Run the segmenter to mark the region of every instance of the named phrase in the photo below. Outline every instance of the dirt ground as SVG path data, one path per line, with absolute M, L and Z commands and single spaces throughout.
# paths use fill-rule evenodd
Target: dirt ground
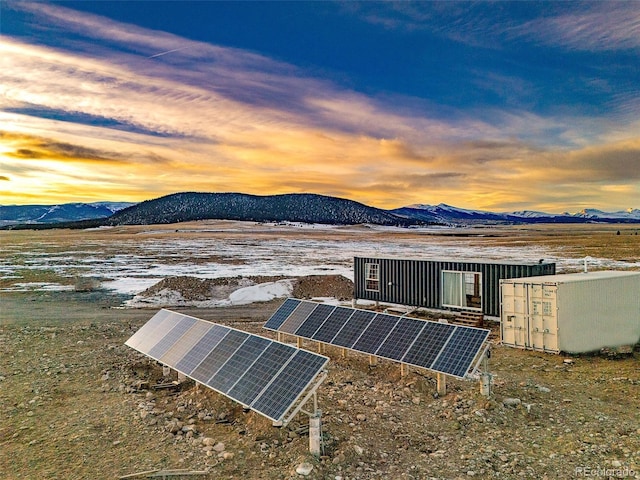
M 308 417 L 300 412 L 291 424 L 278 429 L 255 412 L 246 412 L 220 394 L 188 382 L 178 387 L 165 387 L 173 378 L 163 378 L 162 368 L 123 344 L 158 309 L 121 309 L 122 298 L 98 290 L 83 292 L 4 292 L 0 300 L 0 479 L 113 479 L 143 471 L 182 469 L 203 473 L 190 478 L 259 480 L 303 478 L 335 480 L 372 479 L 445 479 L 490 478 L 503 479 L 640 478 L 640 351 L 624 355 L 601 354 L 566 356 L 523 351 L 499 346 L 496 324 L 493 328 L 490 367 L 493 376 L 492 397 L 481 396 L 478 381 L 447 380 L 448 394 L 437 397 L 435 373 L 412 368 L 402 377 L 399 364 L 383 361 L 370 366 L 368 357 L 327 347 L 328 376 L 318 390 L 318 405 L 322 412 L 323 455 L 318 459 L 308 454 Z M 262 325 L 282 302 L 276 301 L 211 309 L 173 308 L 185 314 L 270 337 Z M 327 282 L 309 281 L 295 293 L 299 296 L 326 296 Z M 602 241 L 583 235 L 568 248 L 603 249 Z M 618 257 L 637 261 L 640 251 L 628 244 Z M 568 242 L 555 234 L 546 236 L 545 242 Z M 307 475 L 295 472 L 305 463 L 313 467 Z M 305 348 L 317 349 L 313 342 L 305 342 Z M 342 283 L 329 288 L 346 288 Z

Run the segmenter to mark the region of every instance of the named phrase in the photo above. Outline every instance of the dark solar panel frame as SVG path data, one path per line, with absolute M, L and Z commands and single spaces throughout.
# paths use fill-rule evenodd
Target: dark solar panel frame
M 395 326 L 375 353 L 375 355 L 394 360 L 400 361 L 403 357 L 416 338 L 424 328 L 426 322 L 416 319 L 405 317 L 401 317 L 398 321 Z
M 252 403 L 268 384 L 291 358 L 295 355 L 297 349 L 291 346 L 277 342 L 272 342 L 263 353 L 244 374 L 241 380 L 231 387 L 227 395 L 247 407 Z
M 305 351 L 283 343 L 224 326 L 215 324 L 167 310 L 161 310 L 124 343 L 129 346 L 142 343 L 144 348 L 131 347 L 156 360 L 160 360 L 150 355 L 151 350 L 155 350 L 159 357 L 171 360 L 166 365 L 200 382 L 276 422 L 282 422 L 285 415 L 301 397 L 328 362 L 328 357 Z M 144 333 L 144 343 L 140 341 L 140 330 Z
M 431 369 L 443 372 L 459 378 L 464 378 L 471 364 L 478 353 L 480 348 L 487 339 L 489 332 L 485 330 L 470 327 L 466 328 L 457 326 L 455 330 L 451 336 L 438 357 L 432 364 Z
M 456 325 L 434 322 L 425 322 L 426 325 L 402 358 L 402 362 L 416 366 L 426 368 L 430 368 L 433 363 L 440 353 L 455 329 Z
M 315 309 L 320 304 L 312 302 L 301 302 L 300 304 L 282 324 L 277 330 L 286 333 L 293 334 Z
M 349 320 L 356 310 L 342 307 L 337 307 L 329 316 L 323 324 L 314 334 L 311 338 L 314 340 L 326 343 L 331 343 L 335 336 Z
M 360 352 L 447 374 L 460 378 L 465 377 L 489 334 L 489 330 L 457 325 L 423 320 L 343 307 L 333 307 L 308 301 L 295 299 L 300 302 L 297 308 L 302 312 L 312 311 L 302 323 L 299 314 L 289 325 L 299 325 L 294 331 L 291 327 L 277 329 L 277 331 Z M 282 327 L 286 326 L 293 315 L 282 321 Z
M 175 365 L 176 370 L 190 376 L 192 372 L 210 352 L 232 329 L 221 325 L 212 324 L 212 328 L 205 333 L 202 337 Z
M 371 312 L 362 310 L 356 310 L 347 323 L 335 335 L 331 343 L 333 345 L 340 346 L 346 348 L 351 348 L 371 322 L 376 315 L 375 312 Z
M 239 349 L 232 355 L 228 359 L 224 364 L 206 383 L 207 386 L 224 394 L 236 383 L 261 355 L 272 341 L 263 337 L 251 336 L 244 341 Z
M 328 362 L 328 358 L 319 356 L 304 350 L 297 350 L 296 354 L 287 363 L 253 402 L 251 408 L 261 413 L 265 416 L 275 421 L 282 418 L 286 412 L 287 406 L 295 403 L 310 384 L 317 374 Z
M 294 335 L 312 339 L 313 334 L 319 329 L 336 307 L 335 306 L 323 304 L 319 304 L 307 318 L 294 333 Z
M 352 347 L 354 350 L 374 355 L 398 322 L 400 317 L 383 314 L 378 314 L 373 319 L 357 340 Z
M 190 376 L 201 383 L 206 384 L 218 371 L 224 364 L 238 349 L 248 338 L 250 334 L 236 330 L 231 330 L 209 353 L 191 373 Z
M 292 298 L 287 298 L 283 304 L 269 319 L 265 324 L 264 328 L 272 330 L 276 330 L 281 327 L 282 323 L 287 320 L 293 311 L 302 301 Z

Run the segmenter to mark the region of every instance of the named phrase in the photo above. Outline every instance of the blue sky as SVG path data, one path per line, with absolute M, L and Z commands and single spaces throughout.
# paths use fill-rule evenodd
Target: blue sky
M 575 211 L 588 207 L 617 210 L 640 206 L 640 2 L 236 2 L 180 1 L 20 2 L 0 0 L 0 204 L 111 200 L 139 201 L 179 191 L 235 191 L 257 194 L 308 192 L 345 197 L 385 209 L 418 203 L 446 203 L 462 207 L 504 211 L 531 209 L 552 212 Z

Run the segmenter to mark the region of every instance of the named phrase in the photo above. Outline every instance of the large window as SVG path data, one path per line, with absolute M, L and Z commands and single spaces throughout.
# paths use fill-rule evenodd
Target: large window
M 442 305 L 446 307 L 463 308 L 477 310 L 482 310 L 482 286 L 481 273 L 476 272 L 442 271 Z
M 379 268 L 379 264 L 375 263 L 365 263 L 365 290 L 370 291 L 380 291 L 380 283 Z

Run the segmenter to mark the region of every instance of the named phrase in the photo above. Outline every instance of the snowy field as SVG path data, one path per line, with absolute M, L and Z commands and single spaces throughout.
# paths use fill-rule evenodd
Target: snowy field
M 166 277 L 187 276 L 206 278 L 265 276 L 296 276 L 338 274 L 353 280 L 353 256 L 404 258 L 470 260 L 479 261 L 536 262 L 541 259 L 556 263 L 558 273 L 581 270 L 585 261 L 584 257 L 565 256 L 558 246 L 552 251 L 547 247 L 517 239 L 485 238 L 481 235 L 459 236 L 437 234 L 450 232 L 440 229 L 398 229 L 386 227 L 337 227 L 313 225 L 278 225 L 226 222 L 174 229 L 166 227 L 131 227 L 130 231 L 122 229 L 104 229 L 62 233 L 57 231 L 21 233 L 3 232 L 0 260 L 0 291 L 38 291 L 75 289 L 78 278 L 91 280 L 94 284 L 111 292 L 134 296 Z M 288 294 L 285 282 L 234 294 L 245 302 L 254 297 L 282 296 Z M 589 269 L 619 269 L 640 268 L 640 263 L 593 257 L 587 257 Z

